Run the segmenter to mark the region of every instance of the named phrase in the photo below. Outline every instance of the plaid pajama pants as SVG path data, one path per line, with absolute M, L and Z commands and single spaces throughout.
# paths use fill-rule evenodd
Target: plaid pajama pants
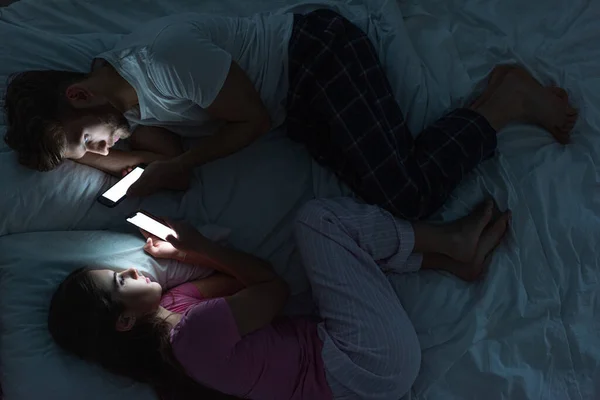
M 318 10 L 305 15 L 295 15 L 293 30 L 289 45 L 289 89 L 287 101 L 288 133 L 292 139 L 304 143 L 313 157 L 320 163 L 330 168 L 366 202 L 379 205 L 399 217 L 410 220 L 421 219 L 435 212 L 445 201 L 464 176 L 482 161 L 492 155 L 496 148 L 496 133 L 484 117 L 470 109 L 458 109 L 448 114 L 424 130 L 414 139 L 406 124 L 375 50 L 365 33 L 346 19 L 331 10 Z

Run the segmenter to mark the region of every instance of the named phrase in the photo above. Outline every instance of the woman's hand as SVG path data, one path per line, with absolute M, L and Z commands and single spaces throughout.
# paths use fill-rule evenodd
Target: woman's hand
M 191 225 L 185 222 L 179 222 L 171 221 L 165 218 L 160 219 L 175 232 L 176 236 L 168 235 L 166 242 L 144 230 L 139 229 L 143 236 L 147 239 L 144 250 L 155 258 L 164 259 L 175 259 L 182 262 L 186 261 L 187 254 L 193 252 L 201 252 L 203 245 L 210 241 Z
M 204 245 L 210 241 L 189 223 L 181 221 L 176 221 L 164 220 L 169 227 L 174 230 L 177 236 L 168 236 L 167 241 L 177 249 L 186 253 L 197 252 L 201 252 Z
M 145 238 L 146 238 L 146 242 L 143 248 L 145 252 L 149 254 L 153 257 L 159 259 L 173 259 L 179 261 L 184 262 L 186 258 L 186 252 L 178 249 L 172 244 L 157 237 L 151 234 L 144 230 L 140 229 L 140 231 Z

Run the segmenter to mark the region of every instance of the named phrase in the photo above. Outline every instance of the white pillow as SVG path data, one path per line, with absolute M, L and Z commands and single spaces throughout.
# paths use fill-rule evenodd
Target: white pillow
M 40 172 L 28 169 L 18 164 L 16 154 L 12 152 L 2 152 L 0 156 L 0 166 L 2 173 L 0 180 L 0 212 L 3 216 L 0 222 L 0 235 L 37 231 L 60 230 L 69 230 L 77 226 L 85 230 L 86 221 L 101 220 L 105 221 L 104 227 L 95 225 L 94 229 L 110 228 L 112 224 L 118 223 L 117 218 L 97 218 L 97 213 L 110 210 L 96 203 L 95 198 L 110 185 L 111 177 L 101 171 L 69 161 L 50 172 Z
M 58 399 L 117 400 L 154 399 L 153 392 L 147 387 L 109 374 L 96 365 L 92 365 L 66 354 L 55 345 L 47 329 L 47 314 L 51 297 L 60 282 L 73 270 L 86 265 L 103 266 L 120 269 L 135 267 L 153 277 L 164 287 L 170 287 L 211 274 L 210 270 L 198 266 L 194 267 L 171 261 L 157 261 L 143 252 L 144 239 L 139 235 L 96 231 L 72 232 L 44 232 L 5 236 L 0 241 L 0 302 L 2 309 L 0 316 L 0 380 L 6 399 L 30 400 L 48 398 Z M 223 231 L 214 228 L 202 231 L 208 236 L 222 235 Z
M 186 216 L 185 211 L 194 209 L 193 205 L 199 204 L 197 188 L 200 186 L 193 181 L 190 189 L 186 192 L 163 191 L 142 199 L 138 198 L 127 198 L 115 208 L 109 208 L 96 201 L 97 197 L 112 185 L 117 182 L 117 178 L 96 169 L 67 160 L 54 170 L 47 172 L 38 172 L 19 165 L 14 151 L 0 152 L 0 216 L 0 235 L 41 231 L 100 230 L 107 229 L 119 231 L 128 231 L 126 217 L 141 208 L 157 215 L 178 219 L 184 218 L 195 223 L 203 219 Z

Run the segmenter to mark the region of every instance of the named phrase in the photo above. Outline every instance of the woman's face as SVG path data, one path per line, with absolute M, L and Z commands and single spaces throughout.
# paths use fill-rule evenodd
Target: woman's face
M 89 272 L 92 276 L 97 285 L 112 293 L 114 299 L 124 303 L 127 311 L 132 313 L 138 316 L 142 316 L 156 311 L 159 305 L 162 294 L 162 288 L 159 283 L 155 282 L 144 276 L 137 269 L 131 268 L 121 272 L 106 269 L 100 270 L 93 270 Z

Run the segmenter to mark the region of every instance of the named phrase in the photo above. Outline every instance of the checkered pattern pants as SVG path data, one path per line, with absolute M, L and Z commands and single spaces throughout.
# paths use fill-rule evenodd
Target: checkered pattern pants
M 496 133 L 484 117 L 470 109 L 458 109 L 448 114 L 424 130 L 414 139 L 406 124 L 375 50 L 365 33 L 343 17 L 330 10 L 318 10 L 308 14 L 295 16 L 293 32 L 289 45 L 289 90 L 287 102 L 289 136 L 294 140 L 304 143 L 314 158 L 320 163 L 330 168 L 366 202 L 379 205 L 398 217 L 412 221 L 426 217 L 440 208 L 463 177 L 483 160 L 492 156 L 496 148 Z

